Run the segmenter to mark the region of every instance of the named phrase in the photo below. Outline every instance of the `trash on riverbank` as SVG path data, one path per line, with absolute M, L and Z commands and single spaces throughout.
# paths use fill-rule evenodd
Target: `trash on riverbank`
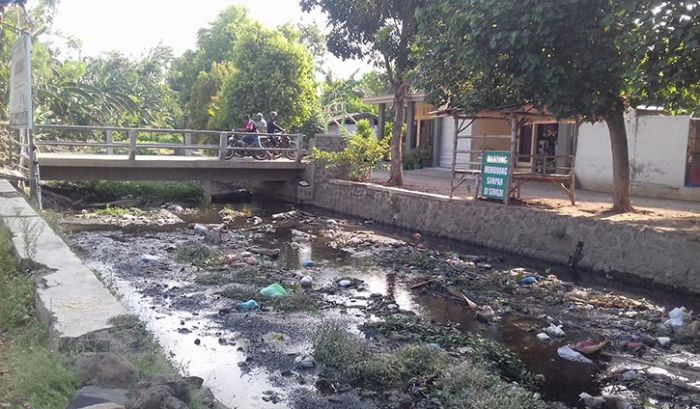
M 264 288 L 260 292 L 261 295 L 272 298 L 283 297 L 287 296 L 289 294 L 284 287 L 277 283 L 276 283 Z
M 609 344 L 607 340 L 601 342 L 597 342 L 592 340 L 586 340 L 576 343 L 573 347 L 573 349 L 585 355 L 591 355 L 599 352 Z
M 236 307 L 237 310 L 243 312 L 247 312 L 255 310 L 259 308 L 259 304 L 254 300 L 250 300 L 245 302 L 239 303 Z

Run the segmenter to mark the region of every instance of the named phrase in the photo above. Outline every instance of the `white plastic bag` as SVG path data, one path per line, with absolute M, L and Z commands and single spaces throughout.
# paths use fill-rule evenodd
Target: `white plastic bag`
M 557 352 L 560 357 L 564 359 L 569 361 L 583 363 L 588 364 L 592 364 L 593 362 L 580 353 L 571 348 L 568 344 L 559 348 Z
M 667 326 L 670 326 L 676 328 L 682 327 L 684 325 L 684 321 L 687 315 L 688 315 L 684 306 L 679 308 L 674 308 L 669 314 L 669 319 L 663 323 Z

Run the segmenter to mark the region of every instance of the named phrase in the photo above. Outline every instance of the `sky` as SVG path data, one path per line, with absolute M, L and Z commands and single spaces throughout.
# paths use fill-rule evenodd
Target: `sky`
M 138 56 L 146 49 L 154 47 L 160 43 L 172 47 L 177 56 L 195 46 L 197 31 L 212 22 L 220 11 L 231 5 L 242 5 L 248 9 L 251 17 L 272 28 L 288 22 L 316 23 L 325 30 L 326 20 L 322 13 L 316 11 L 311 14 L 303 13 L 297 0 L 198 0 L 194 1 L 176 0 L 61 0 L 57 8 L 54 29 L 82 40 L 82 54 L 88 56 L 94 56 L 104 52 L 115 50 L 131 56 Z M 341 61 L 332 56 L 328 56 L 326 65 L 338 76 L 347 77 L 357 70 L 364 72 L 372 68 L 369 64 L 358 61 Z

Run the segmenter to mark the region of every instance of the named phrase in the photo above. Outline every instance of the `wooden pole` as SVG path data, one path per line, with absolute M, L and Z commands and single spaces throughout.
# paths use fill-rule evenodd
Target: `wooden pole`
M 511 134 L 510 165 L 508 171 L 508 183 L 505 202 L 506 206 L 510 204 L 511 191 L 511 187 L 513 184 L 513 177 L 515 165 L 517 162 L 516 156 L 517 138 L 517 127 L 518 123 L 517 118 L 515 114 L 511 114 Z
M 577 205 L 576 204 L 576 166 L 575 168 L 576 161 L 577 147 L 578 143 L 579 131 L 581 124 L 580 118 L 577 118 L 574 125 L 574 130 L 572 146 L 572 154 L 570 166 L 571 180 L 570 190 L 571 192 L 571 201 L 573 206 Z
M 454 120 L 454 129 L 453 152 L 453 159 L 451 167 L 452 174 L 451 183 L 451 187 L 450 196 L 451 200 L 454 196 L 455 188 L 456 171 L 457 153 L 458 146 L 459 124 L 459 120 L 456 114 L 453 116 Z

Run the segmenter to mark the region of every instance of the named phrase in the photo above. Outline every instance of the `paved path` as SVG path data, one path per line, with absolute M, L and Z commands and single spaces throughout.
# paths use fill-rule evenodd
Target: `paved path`
M 94 274 L 82 262 L 15 189 L 8 181 L 0 180 L 0 220 L 12 231 L 14 247 L 20 256 L 26 258 L 27 252 L 25 248 L 26 242 L 23 238 L 27 231 L 32 230 L 38 235 L 36 242 L 36 254 L 32 261 L 46 267 L 47 271 L 40 278 L 36 290 L 36 299 L 39 318 L 51 329 L 52 341 L 57 346 L 99 330 L 110 328 L 109 319 L 116 316 L 127 314 L 127 311 Z
M 523 185 L 521 192 L 523 205 L 541 208 L 573 216 L 606 218 L 607 220 L 647 225 L 656 228 L 700 234 L 700 202 L 695 202 L 655 198 L 635 197 L 631 200 L 638 212 L 633 214 L 617 215 L 609 215 L 605 213 L 611 206 L 612 198 L 610 194 L 577 189 L 577 206 L 572 206 L 564 192 L 553 184 L 531 182 Z M 451 171 L 442 169 L 426 168 L 427 169 L 404 171 L 404 188 L 431 193 L 449 195 L 451 179 Z M 456 195 L 462 197 L 473 197 L 474 182 L 466 182 L 458 190 Z M 372 176 L 373 181 L 382 183 L 388 180 L 388 171 L 373 171 Z

